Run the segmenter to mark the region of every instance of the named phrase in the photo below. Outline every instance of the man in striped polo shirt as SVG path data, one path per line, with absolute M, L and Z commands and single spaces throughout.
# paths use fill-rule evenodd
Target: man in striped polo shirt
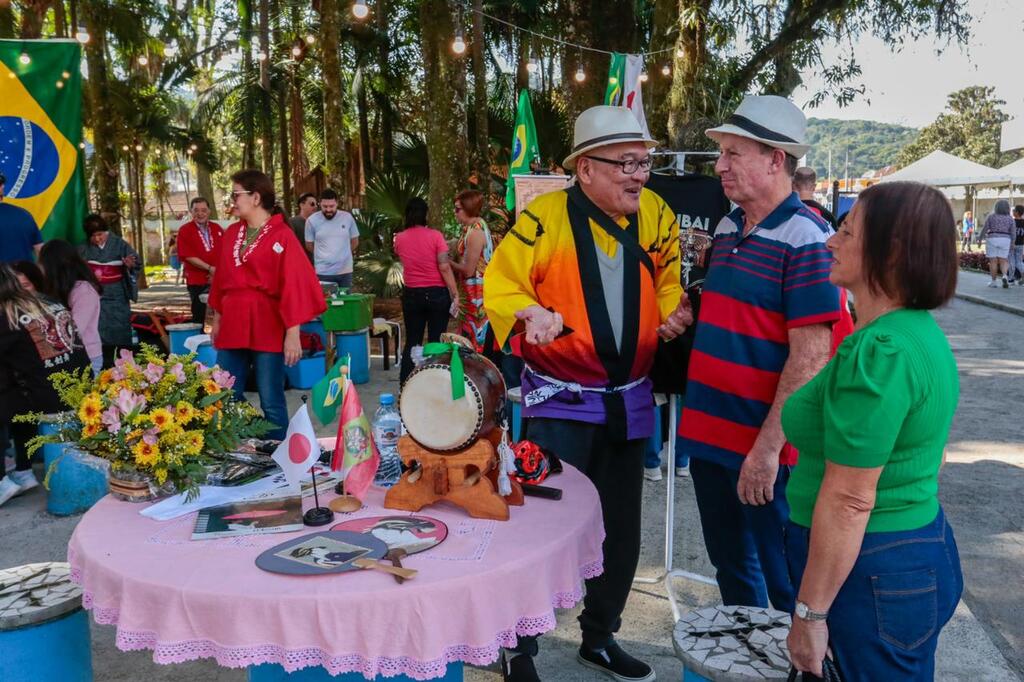
M 748 96 L 724 124 L 705 133 L 719 144 L 721 155 L 716 165 L 726 196 L 739 207 L 721 221 L 716 230 L 704 287 L 679 434 L 690 464 L 705 541 L 725 604 L 769 606 L 792 614 L 795 598 L 784 557 L 783 528 L 790 512 L 783 492 L 797 453 L 785 441 L 779 418 L 784 401 L 823 367 L 829 356 L 832 324 L 840 318 L 839 290 L 828 281 L 831 258 L 824 244 L 831 232 L 826 222 L 804 205 L 791 186 L 798 161 L 806 152 L 804 115 L 791 101 L 777 96 Z

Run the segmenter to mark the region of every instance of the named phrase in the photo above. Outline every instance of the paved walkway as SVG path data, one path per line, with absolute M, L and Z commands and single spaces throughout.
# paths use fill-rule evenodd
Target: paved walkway
M 990 275 L 974 271 L 960 270 L 958 279 L 956 295 L 960 299 L 1018 315 L 1024 316 L 1024 287 L 1012 285 L 1005 290 L 1000 286 L 992 289 L 988 285 L 991 281 Z

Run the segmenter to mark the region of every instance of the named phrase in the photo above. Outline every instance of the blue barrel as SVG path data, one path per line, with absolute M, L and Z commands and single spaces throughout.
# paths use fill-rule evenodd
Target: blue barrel
M 314 333 L 319 336 L 322 345 L 325 349 L 328 344 L 327 334 L 322 321 L 318 318 L 300 325 L 300 332 L 307 333 Z
M 184 345 L 186 340 L 191 337 L 203 333 L 203 325 L 196 323 L 169 324 L 165 328 L 169 336 L 170 353 L 182 355 L 189 353 L 188 349 Z
M 368 327 L 357 331 L 335 332 L 335 337 L 337 357 L 350 356 L 349 377 L 356 385 L 369 382 L 370 372 L 369 334 Z
M 262 664 L 248 668 L 248 682 L 366 682 L 366 678 L 360 672 L 354 672 L 333 676 L 325 669 L 321 667 L 306 667 L 289 674 L 280 664 Z M 444 677 L 434 678 L 433 682 L 463 682 L 463 664 L 458 662 L 448 664 Z M 397 675 L 388 677 L 379 676 L 374 679 L 383 682 L 414 682 L 413 678 L 403 675 Z
M 68 579 L 69 568 L 67 563 L 53 562 L 24 565 L 0 571 L 0 581 L 6 588 L 0 614 L 0 677 L 3 682 L 36 682 L 42 680 L 59 680 L 63 682 L 93 682 L 89 619 L 81 607 L 81 589 Z
M 67 516 L 82 513 L 89 509 L 108 492 L 107 471 L 96 464 L 96 458 L 86 455 L 69 444 L 47 444 L 42 447 L 45 468 L 49 473 L 52 463 L 57 462 L 50 476 L 47 500 L 47 512 L 57 516 Z M 56 432 L 56 425 L 51 421 L 42 421 L 39 426 L 39 435 L 47 435 Z
M 217 352 L 212 343 L 210 342 L 206 342 L 199 345 L 196 352 L 196 356 L 195 360 L 208 367 L 214 367 L 217 363 Z

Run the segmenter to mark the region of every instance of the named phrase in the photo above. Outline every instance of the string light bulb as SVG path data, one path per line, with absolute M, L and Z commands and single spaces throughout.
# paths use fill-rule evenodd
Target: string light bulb
M 361 20 L 366 18 L 370 12 L 365 0 L 355 0 L 351 10 L 354 17 Z
M 582 65 L 581 63 L 578 67 L 574 76 L 576 82 L 581 83 L 585 82 L 586 76 Z
M 198 147 L 196 143 L 195 145 L 194 143 L 190 145 L 190 150 L 195 151 L 199 148 Z
M 140 144 L 136 144 L 135 147 L 135 151 L 140 152 L 143 150 L 143 146 Z
M 83 150 L 86 148 L 86 143 L 83 141 L 78 144 L 79 148 Z
M 675 56 L 680 59 L 684 58 L 685 54 L 682 48 L 677 48 L 676 53 L 675 51 Z
M 664 76 L 668 76 L 671 74 L 671 70 L 670 65 L 666 64 L 661 68 L 661 72 Z
M 297 44 L 292 47 L 291 52 L 292 56 L 297 59 L 297 58 L 301 57 L 303 53 L 303 49 L 300 44 Z
M 87 31 L 84 26 L 78 26 L 76 31 L 75 38 L 79 43 L 84 45 L 88 43 L 91 37 Z
M 178 46 L 174 43 L 169 43 L 164 46 L 163 51 L 165 56 L 171 58 L 177 55 L 178 51 Z
M 305 40 L 308 45 L 312 45 L 314 44 L 316 40 L 315 36 L 311 34 L 308 34 L 305 36 Z
M 539 65 L 535 57 L 531 57 L 528 62 L 526 66 L 527 71 L 532 74 L 537 72 L 539 68 Z
M 148 57 L 145 55 L 140 55 L 137 61 L 140 66 L 144 66 L 148 65 Z
M 451 48 L 456 55 L 461 55 L 465 53 L 466 49 L 466 43 L 465 43 L 461 28 L 456 28 L 455 36 Z
M 639 75 L 639 80 L 642 84 L 643 83 L 648 81 L 648 74 L 645 72 Z
M 123 145 L 122 147 L 122 151 L 127 151 L 129 150 L 129 146 L 127 145 Z
M 19 62 L 23 65 L 29 65 L 31 62 L 31 57 L 26 52 L 22 52 L 19 57 Z

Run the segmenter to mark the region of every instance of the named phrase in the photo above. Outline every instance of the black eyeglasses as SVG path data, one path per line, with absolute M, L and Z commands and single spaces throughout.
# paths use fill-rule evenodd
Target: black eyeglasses
M 249 195 L 254 193 L 253 191 L 242 190 L 238 191 L 231 191 L 230 196 L 232 201 L 236 200 L 238 196 L 244 194 Z
M 585 154 L 585 158 L 604 163 L 619 166 L 620 170 L 626 175 L 632 175 L 639 170 L 646 172 L 650 170 L 652 166 L 652 160 L 650 156 L 644 158 L 639 160 L 635 159 L 617 160 L 609 159 Z

